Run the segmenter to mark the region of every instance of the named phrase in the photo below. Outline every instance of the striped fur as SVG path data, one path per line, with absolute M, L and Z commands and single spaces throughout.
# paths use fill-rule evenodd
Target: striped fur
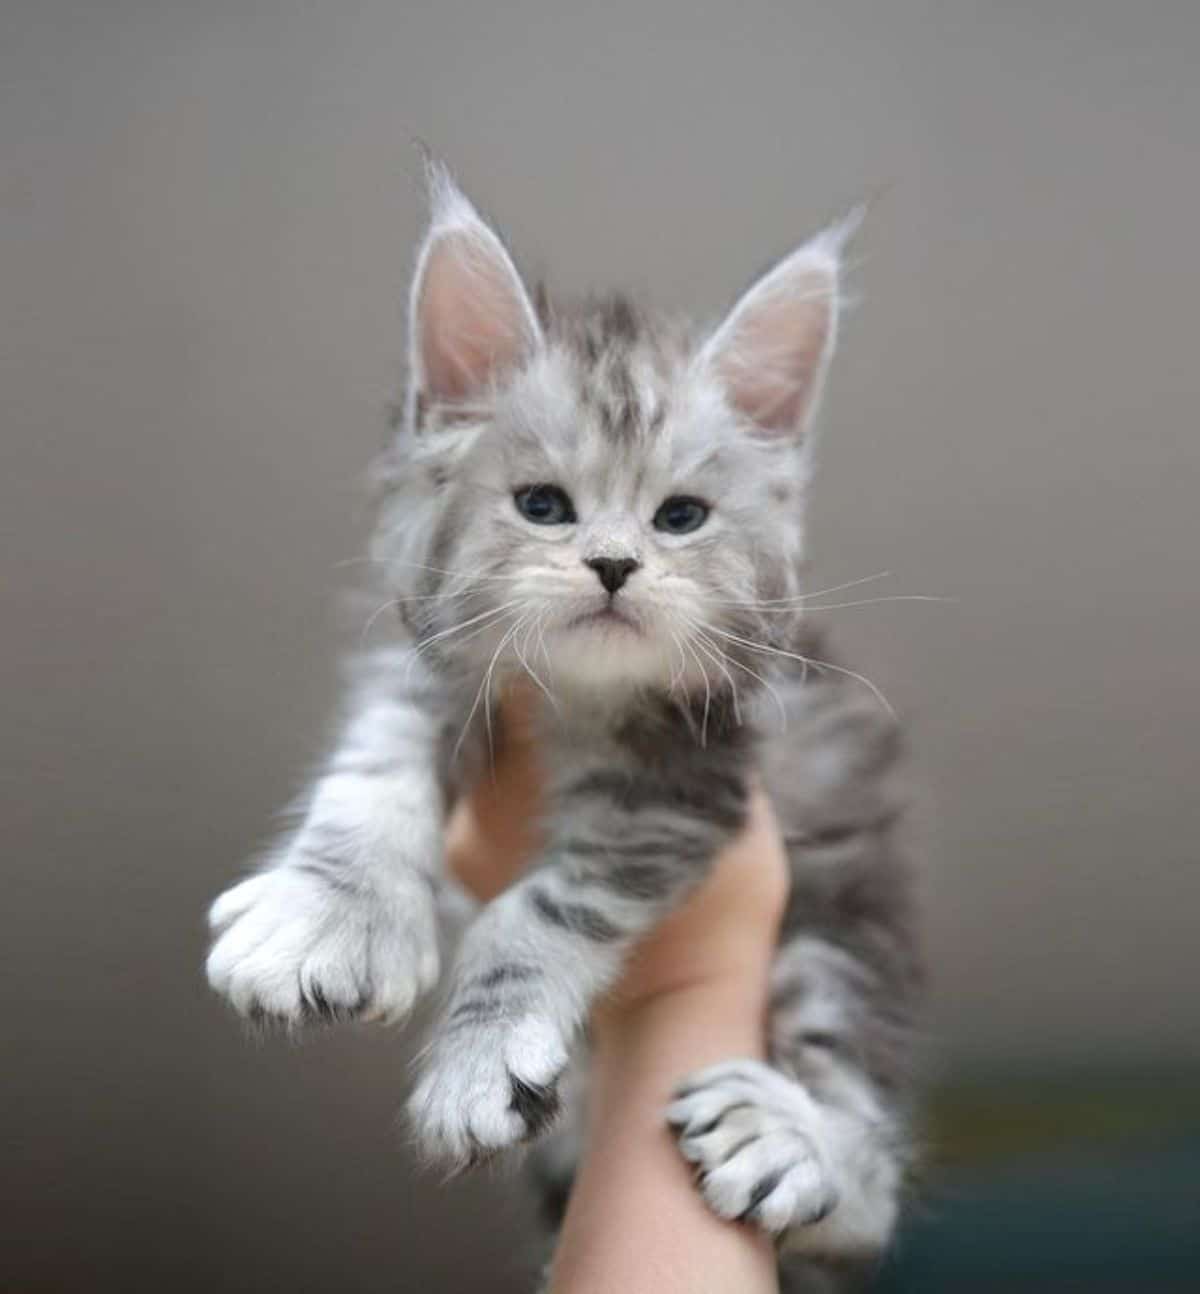
M 917 974 L 907 865 L 896 843 L 895 726 L 857 685 L 824 670 L 825 653 L 802 616 L 803 505 L 812 467 L 808 431 L 836 329 L 838 236 L 822 235 L 771 271 L 709 335 L 645 315 L 620 296 L 564 308 L 530 300 L 501 242 L 441 172 L 433 172 L 434 219 L 416 267 L 411 386 L 398 435 L 378 469 L 378 520 L 372 552 L 382 590 L 400 612 L 396 643 L 363 661 L 341 742 L 300 806 L 299 823 L 258 872 L 216 901 L 209 980 L 246 1014 L 294 1023 L 316 1018 L 402 1017 L 439 976 L 437 910 L 444 811 L 504 740 L 498 703 L 517 680 L 544 692 L 535 742 L 547 776 L 543 852 L 524 877 L 475 916 L 461 934 L 442 1009 L 408 1108 L 428 1155 L 460 1168 L 558 1126 L 537 1162 L 553 1196 L 564 1199 L 582 1083 L 566 1078 L 590 1004 L 617 978 L 631 945 L 685 899 L 743 823 L 751 779 L 764 778 L 785 831 L 794 885 L 772 985 L 770 1066 L 738 1061 L 690 1079 L 667 1114 L 713 1208 L 766 1226 L 807 1263 L 875 1254 L 892 1231 L 906 1156 L 904 1131 Z M 559 524 L 539 525 L 515 505 L 525 487 L 545 484 L 570 496 Z M 667 498 L 700 499 L 710 511 L 694 532 L 670 533 L 655 518 Z M 596 581 L 598 569 L 617 562 L 626 578 L 617 588 Z

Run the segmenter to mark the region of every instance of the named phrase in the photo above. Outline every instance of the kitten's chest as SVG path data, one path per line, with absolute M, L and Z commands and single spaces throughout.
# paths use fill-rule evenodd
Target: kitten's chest
M 552 786 L 562 769 L 597 762 L 611 763 L 622 759 L 616 735 L 623 718 L 616 708 L 597 703 L 566 705 L 549 697 L 530 682 L 522 680 L 507 685 L 486 705 L 474 701 L 468 690 L 448 688 L 441 735 L 441 761 L 452 796 L 458 796 L 493 775 L 496 769 L 516 762 L 542 789 Z

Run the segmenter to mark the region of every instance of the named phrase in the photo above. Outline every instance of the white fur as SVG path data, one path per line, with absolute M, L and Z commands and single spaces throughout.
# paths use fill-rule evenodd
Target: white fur
M 389 902 L 345 895 L 286 865 L 244 880 L 217 899 L 210 912 L 210 924 L 217 938 L 205 967 L 210 984 L 244 1015 L 263 1013 L 286 1024 L 301 1024 L 317 995 L 331 1011 L 384 1020 L 403 1019 L 418 997 L 437 981 L 439 961 L 431 894 L 423 881 L 400 881 L 393 887 Z
M 440 967 L 433 881 L 441 869 L 441 804 L 435 770 L 436 721 L 422 705 L 394 693 L 397 681 L 413 675 L 415 660 L 407 651 L 381 651 L 371 663 L 357 706 L 325 773 L 313 786 L 299 827 L 262 871 L 227 890 L 211 907 L 210 922 L 216 937 L 206 966 L 210 984 L 245 1015 L 263 1014 L 289 1024 L 299 1023 L 314 1007 L 371 1018 L 400 1019 L 436 981 Z M 328 869 L 321 860 L 333 851 L 337 865 Z
M 569 1041 L 549 1017 L 528 1014 L 512 1019 L 477 1025 L 437 1039 L 435 1063 L 428 1066 L 410 1098 L 408 1109 L 425 1153 L 437 1162 L 457 1167 L 466 1166 L 479 1156 L 509 1147 L 529 1134 L 525 1123 L 512 1107 L 512 1078 L 534 1087 L 552 1086 L 567 1066 Z
M 565 1068 L 588 1002 L 615 977 L 621 955 L 614 946 L 590 944 L 531 917 L 523 891 L 528 877 L 483 909 L 463 937 L 453 970 L 457 997 L 472 997 L 471 982 L 501 962 L 514 960 L 536 966 L 571 965 L 572 975 L 545 976 L 537 981 L 536 995 L 497 1019 L 474 1022 L 468 1027 L 439 1029 L 422 1061 L 422 1074 L 407 1105 L 423 1152 L 432 1160 L 461 1168 L 479 1155 L 506 1148 L 525 1138 L 530 1130 L 512 1109 L 512 1078 L 532 1086 L 552 1088 Z M 546 872 L 537 881 L 556 891 L 554 874 Z
M 698 1168 L 703 1195 L 720 1216 L 732 1219 L 748 1215 L 770 1232 L 781 1235 L 787 1250 L 816 1254 L 878 1253 L 891 1234 L 897 1211 L 898 1172 L 891 1156 L 881 1153 L 878 1130 L 860 1116 L 813 1099 L 803 1086 L 756 1060 L 740 1060 L 713 1066 L 689 1078 L 665 1113 L 685 1157 Z

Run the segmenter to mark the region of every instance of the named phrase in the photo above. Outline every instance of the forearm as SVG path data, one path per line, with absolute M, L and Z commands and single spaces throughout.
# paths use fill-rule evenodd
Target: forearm
M 725 1223 L 711 1212 L 689 1182 L 689 1170 L 667 1132 L 663 1115 L 674 1087 L 690 1072 L 728 1057 L 762 1055 L 762 993 L 755 984 L 699 982 L 649 999 L 607 1021 L 597 1030 L 588 1147 L 571 1200 L 553 1269 L 550 1294 L 729 1294 L 766 1294 L 777 1289 L 773 1249 L 762 1232 Z
M 764 1054 L 768 971 L 787 891 L 786 860 L 765 798 L 758 792 L 751 798 L 748 825 L 689 901 L 636 949 L 619 985 L 592 1015 L 591 1095 L 587 1143 L 555 1257 L 549 1294 L 773 1294 L 778 1289 L 772 1245 L 761 1230 L 720 1221 L 694 1188 L 687 1165 L 666 1128 L 665 1113 L 674 1089 L 686 1076 L 715 1062 Z M 532 820 L 536 788 L 532 759 L 518 760 L 511 750 L 492 781 L 457 816 L 449 834 L 452 865 L 476 890 L 490 897 L 511 881 L 532 844 L 522 828 Z

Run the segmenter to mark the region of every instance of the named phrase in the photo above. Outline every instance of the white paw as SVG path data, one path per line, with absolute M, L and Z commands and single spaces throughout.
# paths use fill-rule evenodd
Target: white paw
M 757 1061 L 745 1060 L 716 1065 L 690 1077 L 677 1091 L 665 1114 L 683 1155 L 695 1166 L 699 1187 L 713 1210 L 724 1219 L 754 1222 L 772 1234 L 818 1223 L 837 1207 L 838 1194 L 828 1165 L 822 1126 L 825 1114 L 798 1084 Z
M 242 881 L 217 898 L 208 917 L 216 938 L 205 966 L 211 987 L 225 996 L 240 1013 L 255 1019 L 273 1019 L 289 1025 L 312 1020 L 350 1018 L 393 1020 L 406 1015 L 419 995 L 435 984 L 440 966 L 432 891 L 419 875 L 404 879 L 384 895 L 366 885 L 309 870 L 285 860 L 276 867 Z
M 422 1075 L 407 1106 L 420 1146 L 428 1157 L 455 1170 L 467 1168 L 502 1149 L 533 1138 L 552 1123 L 559 1110 L 558 1083 L 568 1061 L 567 1042 L 552 1022 L 530 1014 L 510 1020 L 486 1023 L 470 1022 L 456 1029 L 451 1019 L 429 1049 Z

